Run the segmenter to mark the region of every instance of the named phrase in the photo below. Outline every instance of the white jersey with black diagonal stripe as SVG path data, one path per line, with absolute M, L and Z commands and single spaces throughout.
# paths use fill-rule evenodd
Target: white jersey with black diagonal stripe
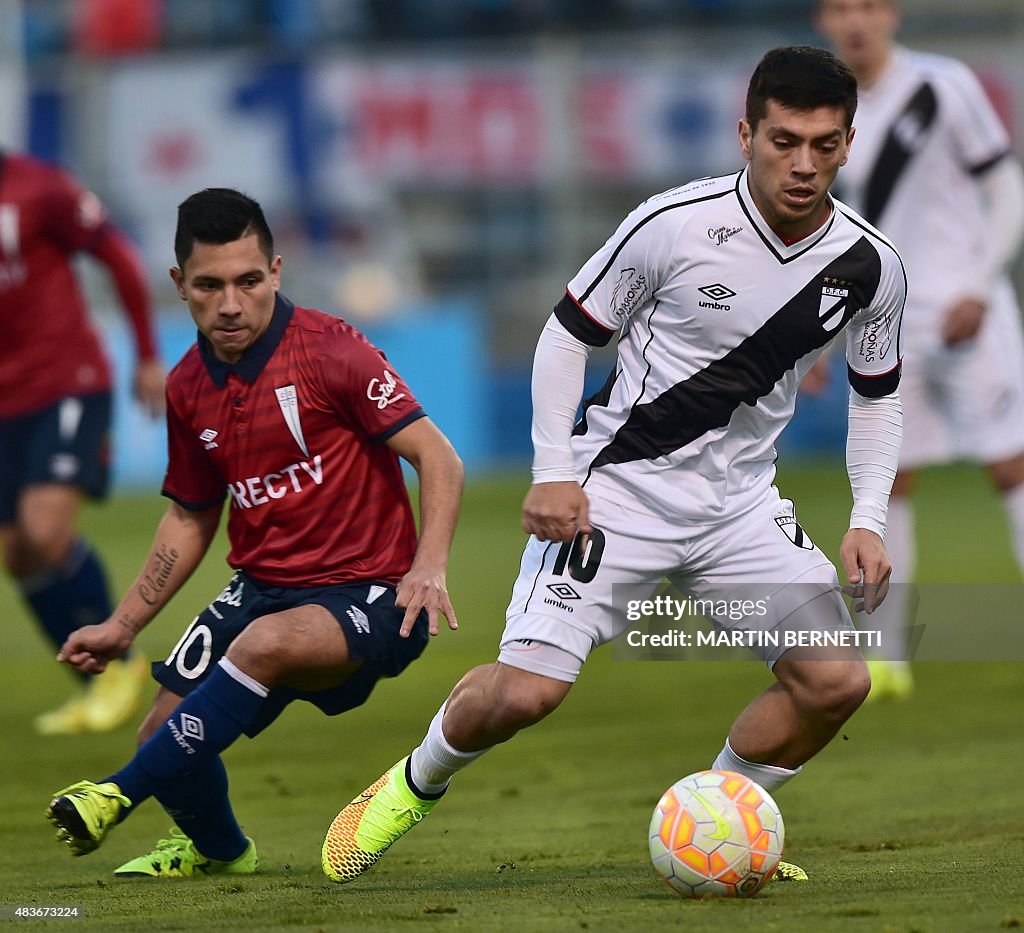
M 753 204 L 745 173 L 703 180 L 657 195 L 638 207 L 571 281 L 555 315 L 570 332 L 590 345 L 602 345 L 621 329 L 615 368 L 602 390 L 588 401 L 571 443 L 578 477 L 587 490 L 652 513 L 686 520 L 712 522 L 750 507 L 766 492 L 774 479 L 775 441 L 792 416 L 800 379 L 826 346 L 845 327 L 851 384 L 864 395 L 879 396 L 895 392 L 899 377 L 899 324 L 907 287 L 901 263 L 891 243 L 844 205 L 834 201 L 830 219 L 815 233 L 788 247 L 771 231 Z
M 986 229 L 982 193 L 974 177 L 1010 152 L 1010 140 L 976 76 L 963 64 L 951 58 L 896 47 L 888 68 L 870 88 L 861 88 L 855 122 L 856 132 L 847 165 L 840 171 L 837 190 L 863 217 L 883 231 L 896 245 L 904 259 L 910 283 L 907 339 L 915 343 L 918 333 L 937 332 L 937 318 L 959 297 L 976 293 L 978 285 L 974 278 L 985 248 Z

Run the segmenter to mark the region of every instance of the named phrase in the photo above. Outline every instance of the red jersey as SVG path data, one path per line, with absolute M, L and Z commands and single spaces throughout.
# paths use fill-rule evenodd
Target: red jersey
M 415 526 L 399 460 L 383 441 L 425 414 L 407 386 L 394 372 L 383 354 L 352 326 L 320 311 L 296 307 L 279 295 L 269 327 L 234 365 L 218 360 L 202 335 L 171 372 L 167 382 L 169 463 L 162 493 L 190 510 L 212 508 L 230 496 L 228 563 L 267 583 L 303 587 L 367 580 L 397 583 L 411 565 L 417 543 Z
M 71 395 L 82 395 L 111 388 L 110 368 L 88 313 L 70 260 L 79 250 L 93 253 L 111 269 L 133 326 L 141 360 L 156 356 L 143 274 L 131 248 L 109 221 L 99 200 L 54 166 L 26 156 L 0 153 L 0 368 L 0 419 L 35 412 Z

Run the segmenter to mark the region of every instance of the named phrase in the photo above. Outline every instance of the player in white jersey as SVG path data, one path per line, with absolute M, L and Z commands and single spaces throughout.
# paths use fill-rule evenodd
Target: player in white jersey
M 437 802 L 452 775 L 491 747 L 546 716 L 565 698 L 590 651 L 627 629 L 627 601 L 650 595 L 665 576 L 701 599 L 770 603 L 770 612 L 715 616 L 713 625 L 745 632 L 853 634 L 835 570 L 797 525 L 792 507 L 774 488 L 774 442 L 792 415 L 799 380 L 827 344 L 845 329 L 851 387 L 849 465 L 855 507 L 840 551 L 850 586 L 869 612 L 884 598 L 890 567 L 883 544 L 887 498 L 896 467 L 900 437 L 899 324 L 907 286 L 900 259 L 889 241 L 827 193 L 853 139 L 856 81 L 847 67 L 825 50 L 797 47 L 771 51 L 752 76 L 738 137 L 748 168 L 739 174 L 701 180 L 654 197 L 636 209 L 571 282 L 540 337 L 534 364 L 534 482 L 524 504 L 524 528 L 531 534 L 509 609 L 498 660 L 468 672 L 439 711 L 422 744 L 340 812 L 323 845 L 323 869 L 336 882 L 355 879 Z M 768 638 L 755 649 L 778 679 L 740 714 L 713 766 L 746 774 L 769 789 L 778 788 L 831 739 L 869 691 L 868 669 L 854 646 L 821 651 L 773 646 Z M 619 334 L 615 371 L 574 427 L 589 349 Z M 807 875 L 787 865 L 789 878 Z
M 900 15 L 895 0 L 819 0 L 817 25 L 858 77 L 860 89 L 856 145 L 838 180 L 842 196 L 895 242 L 905 262 L 910 283 L 903 333 L 905 361 L 900 391 L 905 415 L 904 441 L 890 505 L 886 544 L 893 566 L 894 597 L 872 622 L 887 632 L 889 650 L 872 662 L 873 698 L 908 696 L 913 684 L 906 661 L 907 595 L 915 564 L 913 516 L 909 498 L 916 470 L 960 457 L 984 464 L 1006 507 L 1019 564 L 1024 570 L 1024 351 L 1019 308 L 1006 270 L 1019 250 L 1024 229 L 1024 173 L 1011 153 L 1008 136 L 976 76 L 963 64 L 947 57 L 914 52 L 893 43 Z

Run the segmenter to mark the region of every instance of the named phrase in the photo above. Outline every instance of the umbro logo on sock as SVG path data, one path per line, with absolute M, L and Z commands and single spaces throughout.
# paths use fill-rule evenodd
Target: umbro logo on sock
M 204 723 L 202 719 L 187 713 L 182 713 L 181 717 L 182 731 L 184 735 L 199 741 L 204 741 L 205 735 Z

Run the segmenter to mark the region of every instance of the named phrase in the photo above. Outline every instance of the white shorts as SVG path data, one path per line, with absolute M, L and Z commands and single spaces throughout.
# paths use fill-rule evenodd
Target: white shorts
M 909 470 L 959 459 L 985 464 L 997 462 L 1024 452 L 1024 340 L 1018 308 L 1009 284 L 997 290 L 977 337 L 961 347 L 947 348 L 934 339 L 915 341 L 913 334 L 908 335 L 900 386 L 903 414 L 903 440 L 899 467 Z
M 836 569 L 796 523 L 793 505 L 773 488 L 757 506 L 734 518 L 711 524 L 685 526 L 623 507 L 596 496 L 590 496 L 590 518 L 595 530 L 581 554 L 578 537 L 572 544 L 544 543 L 531 536 L 524 552 L 501 639 L 500 662 L 525 670 L 572 683 L 591 650 L 623 633 L 630 625 L 626 609 L 630 601 L 648 599 L 666 577 L 683 593 L 714 602 L 763 601 L 768 611 L 760 615 L 709 617 L 715 628 L 737 631 L 766 631 L 775 629 L 804 604 L 824 593 L 836 594 L 820 622 L 821 630 L 853 629 L 840 593 Z M 771 668 L 787 648 L 768 645 L 750 648 Z M 556 656 L 537 649 L 552 645 L 561 650 Z

